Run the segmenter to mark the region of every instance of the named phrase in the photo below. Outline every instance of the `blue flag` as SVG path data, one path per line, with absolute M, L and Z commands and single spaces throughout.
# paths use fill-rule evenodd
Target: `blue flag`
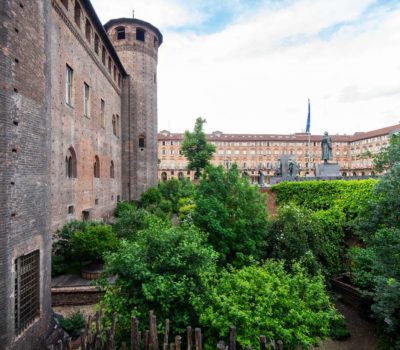
M 311 115 L 310 106 L 310 101 L 308 98 L 308 113 L 307 122 L 306 129 L 306 133 L 310 133 L 310 119 Z

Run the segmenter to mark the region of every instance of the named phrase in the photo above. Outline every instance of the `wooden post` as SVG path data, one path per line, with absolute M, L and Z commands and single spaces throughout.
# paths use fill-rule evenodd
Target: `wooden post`
M 277 349 L 279 350 L 283 350 L 283 342 L 280 340 L 278 340 L 277 343 Z
M 175 337 L 175 350 L 181 350 L 181 336 L 177 335 Z
M 187 350 L 192 350 L 192 327 L 188 326 L 186 331 L 187 335 Z
M 156 317 L 152 311 L 150 313 L 150 335 L 149 346 L 149 350 L 159 350 L 158 342 L 157 325 Z
M 66 350 L 72 350 L 71 336 L 70 338 L 69 336 L 66 340 Z
M 135 317 L 131 317 L 131 350 L 140 350 L 139 329 L 139 323 L 137 318 Z
M 93 321 L 92 316 L 89 316 L 88 318 L 88 322 L 86 326 L 87 342 L 87 347 L 91 347 L 89 346 L 92 345 L 94 341 L 93 337 L 92 328 L 92 323 Z
M 99 335 L 101 332 L 100 318 L 101 316 L 100 317 L 100 312 L 98 311 L 97 310 L 95 315 L 96 331 L 96 335 Z
M 59 350 L 63 350 L 63 342 L 60 338 L 60 340 L 58 340 L 57 345 L 57 349 Z
M 112 350 L 112 335 L 111 330 L 112 329 L 108 328 L 106 330 L 106 337 L 105 346 L 105 350 Z
M 237 335 L 236 326 L 232 325 L 229 328 L 229 350 L 236 350 L 236 337 Z
M 122 342 L 121 345 L 121 350 L 126 350 L 126 342 Z
M 260 350 L 266 350 L 266 336 L 264 335 L 260 335 Z
M 169 350 L 174 350 L 175 348 L 175 343 L 170 343 L 169 346 Z
M 201 328 L 195 328 L 195 344 L 196 350 L 202 350 L 202 341 Z
M 101 334 L 97 334 L 95 338 L 95 344 L 94 349 L 97 350 L 102 350 L 103 346 L 102 348 L 102 341 Z
M 116 322 L 116 312 L 113 312 L 112 317 L 112 321 L 111 330 L 113 338 L 114 340 L 115 338 Z
M 246 346 L 246 350 L 252 350 L 251 346 Z
M 86 331 L 87 327 L 85 327 L 85 331 L 82 331 L 81 334 L 81 350 L 87 350 L 87 335 Z
M 145 331 L 144 340 L 144 350 L 149 350 L 149 340 L 150 334 L 149 330 L 147 330 Z
M 168 350 L 169 333 L 169 319 L 167 319 L 165 320 L 164 333 L 163 346 L 163 350 Z

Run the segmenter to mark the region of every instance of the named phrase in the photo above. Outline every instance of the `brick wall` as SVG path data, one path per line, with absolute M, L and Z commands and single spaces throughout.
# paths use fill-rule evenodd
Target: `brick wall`
M 122 171 L 123 195 L 123 199 L 139 199 L 141 193 L 149 187 L 156 185 L 157 181 L 157 64 L 158 47 L 162 39 L 158 41 L 158 30 L 148 23 L 134 19 L 119 19 L 111 21 L 105 25 L 108 35 L 120 58 L 129 76 L 125 85 L 127 89 L 126 96 L 127 100 L 124 104 L 124 113 L 127 117 L 122 119 L 122 145 L 124 162 Z M 116 30 L 117 27 L 125 27 L 125 39 L 117 40 Z M 139 28 L 145 31 L 144 41 L 137 40 L 135 31 Z M 145 137 L 145 147 L 139 147 L 139 139 L 141 135 Z M 129 153 L 124 155 L 124 151 Z
M 50 190 L 50 155 L 48 151 L 50 146 L 50 70 L 48 38 L 49 28 L 49 2 L 40 0 L 22 0 L 18 1 L 4 0 L 0 7 L 0 41 L 1 45 L 0 64 L 0 227 L 0 349 L 40 349 L 46 330 L 50 313 L 50 265 L 51 241 L 49 232 Z M 17 338 L 14 331 L 14 281 L 15 275 L 14 266 L 15 258 L 35 250 L 40 250 L 40 316 Z

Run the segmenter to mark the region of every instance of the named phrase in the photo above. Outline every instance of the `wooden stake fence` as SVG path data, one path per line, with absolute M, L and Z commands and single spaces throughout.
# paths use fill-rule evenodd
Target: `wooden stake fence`
M 89 316 L 84 330 L 81 334 L 80 343 L 80 347 L 73 347 L 72 342 L 70 337 L 58 341 L 57 345 L 51 345 L 46 349 L 51 350 L 71 350 L 76 349 L 87 350 L 203 350 L 201 328 L 195 328 L 193 333 L 192 327 L 187 327 L 186 332 L 186 349 L 183 344 L 181 335 L 176 335 L 173 342 L 169 343 L 170 337 L 170 323 L 168 319 L 165 320 L 163 341 L 161 349 L 159 346 L 156 315 L 151 311 L 149 314 L 149 329 L 144 332 L 142 342 L 138 319 L 135 317 L 131 317 L 130 349 L 127 348 L 127 343 L 122 343 L 118 348 L 115 343 L 116 315 L 113 313 L 111 327 L 106 329 L 102 329 L 102 311 L 97 311 L 94 317 Z M 236 342 L 237 334 L 236 326 L 233 325 L 229 327 L 229 335 L 227 346 L 224 341 L 219 341 L 216 346 L 216 350 L 237 350 L 237 346 Z M 266 335 L 260 335 L 259 342 L 259 350 L 283 350 L 283 344 L 280 340 L 267 343 Z M 246 350 L 252 350 L 251 347 L 246 347 Z M 143 342 L 143 347 L 140 346 Z

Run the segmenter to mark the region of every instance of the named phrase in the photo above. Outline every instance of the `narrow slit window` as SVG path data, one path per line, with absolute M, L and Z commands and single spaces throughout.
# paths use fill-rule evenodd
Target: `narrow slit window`
M 145 141 L 145 137 L 146 136 L 143 135 L 139 136 L 139 148 L 145 148 L 146 146 Z
M 104 66 L 106 63 L 106 51 L 104 46 L 102 46 L 102 62 Z
M 73 84 L 73 70 L 70 66 L 66 65 L 66 103 L 71 106 L 72 106 L 72 102 Z
M 100 163 L 99 158 L 96 154 L 94 164 L 93 170 L 94 168 L 94 176 L 95 178 L 99 178 L 100 176 Z
M 86 18 L 85 29 L 85 34 L 86 38 L 89 43 L 91 42 L 91 34 L 92 28 L 90 22 L 88 18 Z
M 99 54 L 99 38 L 97 34 L 95 34 L 94 39 L 94 45 L 95 53 L 98 54 Z
M 110 178 L 114 179 L 115 178 L 115 174 L 114 163 L 115 162 L 111 161 L 110 166 Z
M 84 116 L 89 117 L 90 113 L 90 88 L 88 84 L 84 83 Z
M 105 102 L 102 98 L 101 101 L 101 127 L 105 128 Z
M 117 131 L 116 118 L 114 114 L 112 117 L 112 127 L 113 135 L 117 136 L 115 135 L 117 135 L 116 129 Z

